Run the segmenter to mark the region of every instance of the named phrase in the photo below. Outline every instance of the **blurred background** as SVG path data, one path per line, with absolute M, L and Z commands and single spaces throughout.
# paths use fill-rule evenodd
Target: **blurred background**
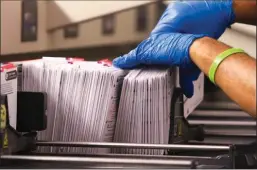
M 1 2 L 1 61 L 20 60 L 37 58 L 42 56 L 77 57 L 82 57 L 88 60 L 97 60 L 101 58 L 107 58 L 112 59 L 131 50 L 148 35 L 156 24 L 160 16 L 165 9 L 168 3 L 173 3 L 174 1 L 151 0 L 147 1 L 91 1 L 87 0 L 83 1 L 63 1 L 53 0 L 49 1 L 21 0 L 12 1 L 6 0 Z M 251 56 L 256 57 L 256 27 L 240 24 L 234 24 L 231 29 L 227 30 L 220 40 L 230 45 L 245 49 Z

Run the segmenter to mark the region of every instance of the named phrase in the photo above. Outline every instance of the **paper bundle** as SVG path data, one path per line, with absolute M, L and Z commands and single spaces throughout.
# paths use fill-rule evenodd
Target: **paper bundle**
M 42 60 L 32 61 L 22 63 L 22 77 L 19 83 L 23 91 L 47 92 L 47 130 L 39 133 L 39 140 L 51 141 L 110 142 L 133 143 L 162 144 L 168 144 L 170 131 L 175 131 L 169 128 L 172 115 L 170 115 L 171 109 L 171 101 L 174 89 L 178 82 L 177 71 L 172 68 L 143 68 L 126 71 L 94 62 L 87 62 L 81 61 L 70 64 L 65 60 L 43 59 Z M 68 148 L 43 148 L 42 151 L 59 152 L 94 153 L 107 153 L 112 152 L 116 153 L 141 154 L 163 154 L 164 150 L 134 149 L 114 149 Z
M 126 72 L 112 67 L 106 67 L 96 63 L 97 62 L 79 62 L 72 64 L 41 61 L 26 62 L 22 64 L 23 81 L 22 88 L 23 91 L 41 91 L 47 93 L 47 130 L 39 133 L 39 140 L 54 141 L 69 141 L 112 142 L 114 133 L 117 109 L 119 91 L 121 88 L 122 79 L 126 74 Z M 98 152 L 98 149 L 64 148 L 55 149 L 51 148 L 51 152 L 74 152 L 93 153 Z M 110 152 L 109 149 L 101 149 L 101 152 Z M 50 151 L 45 149 L 42 151 Z
M 170 108 L 171 100 L 175 83 L 174 84 L 175 79 L 174 74 L 171 69 L 167 69 L 159 68 L 155 69 L 153 68 L 145 69 L 132 70 L 125 78 L 123 83 L 119 106 L 118 113 L 116 128 L 115 133 L 114 142 L 136 143 L 159 144 L 168 144 L 169 131 L 170 121 Z M 137 154 L 163 154 L 164 151 L 157 150 L 137 149 L 130 150 L 122 149 L 114 149 L 114 152 L 120 153 Z

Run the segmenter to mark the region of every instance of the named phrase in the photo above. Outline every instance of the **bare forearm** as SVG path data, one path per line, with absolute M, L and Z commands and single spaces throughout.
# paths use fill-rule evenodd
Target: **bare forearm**
M 234 0 L 233 7 L 236 17 L 236 22 L 247 24 L 256 25 L 257 14 L 256 1 L 257 0 Z
M 239 104 L 241 108 L 247 112 L 252 116 L 256 118 L 256 60 L 246 54 L 242 53 L 238 53 L 230 56 L 223 61 L 219 66 L 215 75 L 215 81 L 218 86 L 234 101 Z M 190 49 L 190 54 L 191 58 L 196 65 L 207 75 L 210 67 L 217 55 L 230 48 L 232 48 L 222 43 L 207 37 L 195 40 Z

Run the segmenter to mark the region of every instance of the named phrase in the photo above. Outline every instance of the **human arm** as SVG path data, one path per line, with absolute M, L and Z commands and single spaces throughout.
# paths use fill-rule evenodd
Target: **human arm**
M 235 20 L 235 15 L 233 9 L 233 0 L 208 0 L 194 1 L 188 0 L 190 1 L 174 1 L 170 3 L 164 12 L 156 26 L 151 33 L 148 39 L 160 34 L 180 33 L 197 34 L 197 35 L 202 34 L 217 39 L 222 35 L 226 28 L 230 26 Z M 185 67 L 180 67 L 180 84 L 183 91 L 186 96 L 190 98 L 193 94 L 193 81 L 196 80 L 200 73 L 200 71 L 197 67 L 193 68 Z M 139 64 L 138 62 L 132 63 L 134 57 L 136 52 L 141 51 L 137 48 L 122 56 L 126 58 L 123 60 L 116 59 L 114 62 L 117 67 L 126 68 L 130 68 Z M 154 60 L 151 64 L 158 64 L 159 61 Z
M 233 5 L 233 9 L 235 13 L 235 21 L 239 23 L 249 24 L 252 25 L 256 25 L 257 15 L 257 13 L 256 0 L 245 0 L 247 1 L 239 0 L 234 0 Z
M 257 2 L 251 2 L 251 0 L 242 2 L 239 0 L 203 0 L 199 1 L 180 1 L 172 2 L 165 11 L 160 20 L 148 38 L 139 44 L 137 48 L 124 55 L 114 60 L 114 65 L 121 68 L 132 68 L 143 63 L 149 65 L 154 64 L 176 66 L 180 67 L 180 85 L 185 95 L 190 98 L 193 94 L 193 81 L 197 79 L 200 73 L 203 68 L 193 63 L 187 51 L 194 39 L 200 38 L 204 36 L 217 39 L 224 33 L 225 29 L 235 22 L 242 22 L 246 23 L 253 22 L 255 17 L 251 15 L 256 12 L 256 6 L 252 6 Z M 228 94 L 233 100 L 243 94 L 231 95 L 232 91 L 228 91 Z M 222 82 L 220 86 L 226 92 L 227 90 L 234 90 L 236 89 L 228 89 Z M 208 49 L 216 50 L 217 46 L 208 46 Z M 242 79 L 241 74 L 245 72 L 235 74 L 235 77 L 239 76 L 238 79 Z M 199 53 L 204 52 L 202 48 L 197 49 Z M 208 63 L 201 63 L 205 66 L 208 67 Z M 245 109 L 246 105 L 241 105 Z M 255 76 L 256 74 L 256 67 L 255 69 Z M 226 74 L 231 72 L 225 72 Z M 219 85 L 219 80 L 217 80 Z
M 133 68 L 141 64 L 149 65 L 156 64 L 161 65 L 178 66 L 180 69 L 180 73 L 182 72 L 185 74 L 180 75 L 180 84 L 185 95 L 190 98 L 193 93 L 193 87 L 192 82 L 197 79 L 201 69 L 207 76 L 211 65 L 216 57 L 217 56 L 231 47 L 215 40 L 204 35 L 185 34 L 175 33 L 169 33 L 165 34 L 159 34 L 153 35 L 139 44 L 137 48 L 133 50 L 129 53 L 121 57 L 117 58 L 113 61 L 114 66 L 122 68 Z M 244 53 L 237 53 L 239 54 L 234 54 L 224 59 L 217 69 L 215 76 L 215 81 L 218 86 L 234 101 L 244 110 L 254 117 L 256 117 L 256 60 Z
M 218 86 L 234 101 L 244 110 L 250 114 L 251 116 L 256 118 L 256 60 L 244 53 L 238 53 L 230 56 L 223 60 L 219 66 L 216 72 L 215 77 L 215 81 Z M 190 48 L 190 56 L 193 62 L 208 76 L 208 74 L 210 67 L 217 55 L 230 48 L 229 46 L 215 40 L 211 38 L 205 37 L 194 41 Z

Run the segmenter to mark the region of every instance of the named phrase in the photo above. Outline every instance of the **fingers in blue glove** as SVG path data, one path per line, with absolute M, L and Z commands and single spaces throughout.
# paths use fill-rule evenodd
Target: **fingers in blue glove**
M 194 34 L 205 34 L 213 38 L 217 39 L 224 33 L 225 29 L 235 22 L 235 15 L 233 9 L 233 0 L 203 0 L 193 1 L 182 1 L 171 2 L 163 14 L 158 23 L 152 32 L 151 35 L 155 34 L 164 33 L 174 32 Z
M 129 53 L 114 59 L 113 62 L 112 62 L 114 66 L 121 68 L 128 69 L 134 68 L 141 63 L 138 62 L 138 61 L 137 57 L 136 52 L 137 49 L 133 49 L 135 50 L 131 50 Z
M 125 55 L 117 58 L 113 61 L 113 65 L 120 68 L 133 68 L 141 64 L 152 65 L 160 65 L 179 66 L 185 68 L 191 67 L 192 63 L 189 56 L 189 49 L 192 43 L 195 39 L 203 37 L 204 35 L 181 34 L 179 33 L 170 33 L 168 34 L 162 34 L 154 35 L 145 40 L 139 44 L 137 48 Z

